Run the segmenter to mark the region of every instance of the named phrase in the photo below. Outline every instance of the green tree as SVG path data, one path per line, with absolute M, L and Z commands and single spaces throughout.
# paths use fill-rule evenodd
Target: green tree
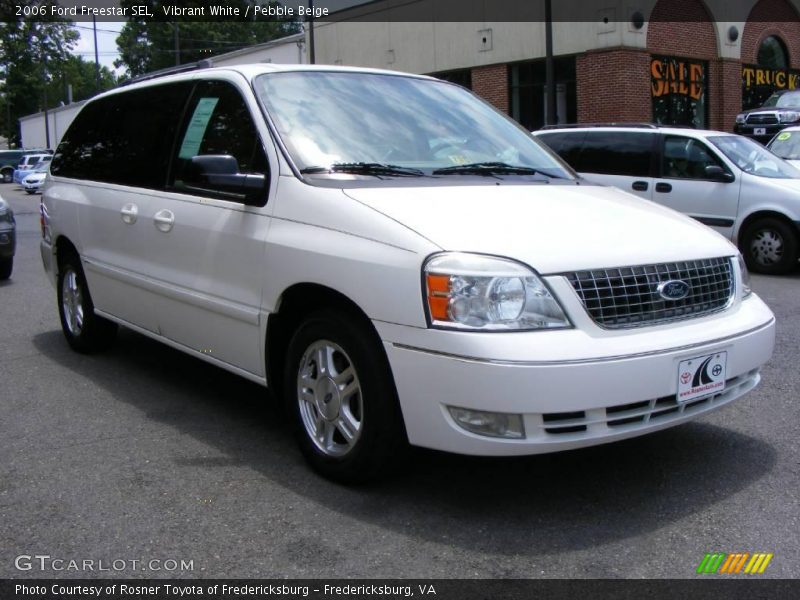
M 218 54 L 269 41 L 299 31 L 299 23 L 292 21 L 227 21 L 213 22 L 184 20 L 176 23 L 158 22 L 142 18 L 128 20 L 116 41 L 121 57 L 114 63 L 117 68 L 125 67 L 127 76 L 132 77 L 175 65 L 177 59 L 180 64 L 192 62 Z M 148 5 L 152 15 L 163 15 L 162 6 L 173 2 L 157 0 L 121 0 L 120 5 L 129 8 L 134 5 Z M 229 0 L 225 5 L 238 7 L 244 12 L 247 0 Z M 186 1 L 181 6 L 207 6 L 208 2 Z M 176 54 L 176 28 L 179 48 Z
M 110 89 L 117 84 L 117 79 L 113 72 L 105 66 L 100 65 L 99 89 L 97 85 L 95 63 L 86 60 L 79 56 L 70 55 L 59 70 L 51 72 L 47 92 L 49 108 L 68 102 L 68 87 L 72 86 L 72 100 L 75 102 L 90 98 L 97 93 Z
M 59 78 L 62 71 L 70 60 L 70 53 L 80 36 L 68 21 L 45 17 L 36 17 L 42 20 L 7 20 L 0 23 L 0 116 L 3 134 L 13 143 L 19 143 L 18 118 L 45 108 L 57 105 L 61 98 L 45 98 L 54 78 Z M 46 0 L 36 4 L 47 6 L 53 4 L 53 0 Z

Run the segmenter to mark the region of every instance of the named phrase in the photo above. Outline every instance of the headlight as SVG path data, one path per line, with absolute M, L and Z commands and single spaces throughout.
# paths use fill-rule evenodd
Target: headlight
M 750 284 L 750 275 L 742 255 L 740 253 L 737 257 L 741 276 L 742 288 L 742 298 L 744 299 L 752 294 L 752 290 Z
M 14 223 L 13 213 L 10 209 L 2 207 L 4 208 L 0 208 L 0 222 Z
M 533 330 L 571 327 L 567 317 L 544 283 L 532 270 L 512 260 L 482 255 L 463 253 L 443 253 L 431 257 L 424 266 L 424 276 L 426 288 L 426 303 L 431 322 L 435 326 L 462 330 L 505 331 Z
M 788 111 L 786 112 L 782 112 L 778 113 L 778 118 L 781 123 L 789 123 L 796 122 L 800 117 L 800 113 L 792 111 Z
M 735 120 L 737 124 L 745 124 L 746 122 L 746 115 L 744 114 L 737 114 L 736 118 Z

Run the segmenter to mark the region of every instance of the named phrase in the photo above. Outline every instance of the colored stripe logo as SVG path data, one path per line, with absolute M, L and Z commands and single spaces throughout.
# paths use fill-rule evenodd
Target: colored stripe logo
M 716 553 L 706 553 L 696 570 L 696 574 L 763 574 L 775 554 L 772 553 L 732 553 L 730 554 L 718 552 Z

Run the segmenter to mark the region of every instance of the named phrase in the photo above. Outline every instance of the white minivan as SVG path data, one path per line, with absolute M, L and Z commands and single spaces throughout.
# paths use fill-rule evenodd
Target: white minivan
M 775 320 L 769 308 L 751 291 L 742 258 L 734 246 L 689 217 L 610 188 L 588 183 L 515 123 L 460 86 L 425 77 L 383 71 L 321 66 L 254 65 L 203 69 L 153 78 L 97 96 L 82 107 L 56 152 L 42 198 L 42 260 L 56 288 L 61 321 L 67 341 L 76 351 L 91 352 L 109 344 L 119 324 L 273 389 L 285 402 L 304 455 L 318 472 L 341 481 L 359 481 L 383 473 L 408 444 L 473 455 L 525 455 L 589 446 L 660 430 L 724 406 L 754 388 L 773 349 Z
M 628 192 L 682 212 L 711 227 L 738 244 L 750 270 L 771 274 L 788 273 L 796 268 L 800 257 L 800 170 L 776 156 L 751 139 L 723 132 L 670 127 L 620 125 L 616 126 L 579 126 L 564 128 L 549 128 L 532 133 L 553 149 L 577 171 L 590 180 L 615 186 Z

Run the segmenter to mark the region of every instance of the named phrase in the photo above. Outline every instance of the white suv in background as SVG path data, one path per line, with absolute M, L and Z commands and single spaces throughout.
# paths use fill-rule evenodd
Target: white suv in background
M 800 254 L 800 171 L 750 139 L 737 135 L 715 131 L 649 126 L 622 126 L 550 127 L 532 133 L 548 145 L 577 171 L 588 179 L 616 187 L 686 214 L 715 229 L 727 238 L 737 243 L 750 269 L 762 273 L 786 273 L 795 268 Z
M 524 455 L 588 446 L 644 434 L 690 420 L 738 399 L 759 384 L 759 370 L 773 352 L 775 320 L 770 310 L 750 289 L 742 260 L 735 246 L 690 218 L 604 186 L 588 184 L 520 127 L 464 88 L 427 77 L 327 66 L 251 65 L 190 71 L 140 82 L 94 97 L 82 107 L 57 150 L 43 194 L 41 259 L 55 286 L 64 336 L 75 350 L 89 353 L 110 343 L 119 324 L 271 388 L 286 404 L 301 450 L 314 468 L 334 480 L 355 481 L 379 474 L 407 443 L 469 455 Z

